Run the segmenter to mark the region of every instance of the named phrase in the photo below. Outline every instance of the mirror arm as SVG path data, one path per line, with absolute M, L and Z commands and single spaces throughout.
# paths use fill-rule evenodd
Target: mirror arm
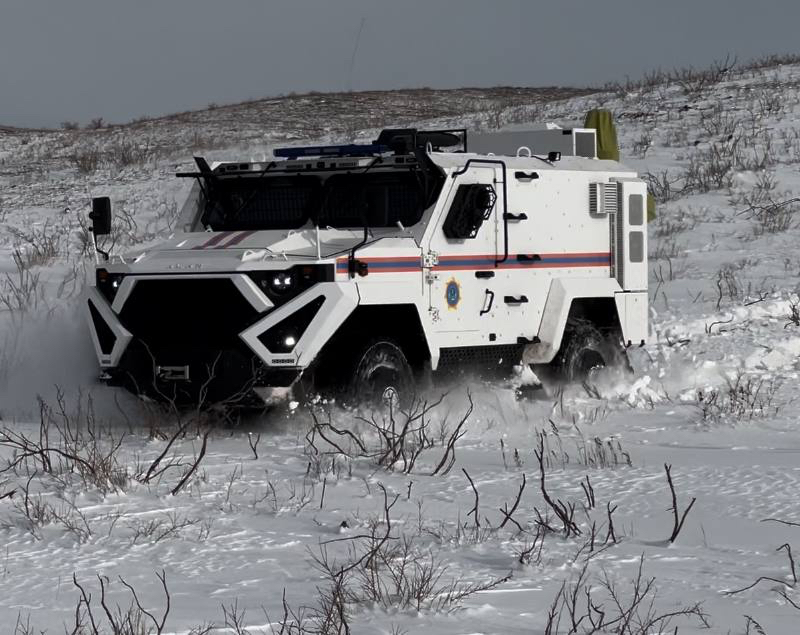
M 109 259 L 109 252 L 105 251 L 98 247 L 96 234 L 94 232 L 94 227 L 89 227 L 89 231 L 91 235 L 94 253 L 95 260 L 95 264 L 99 264 L 98 254 L 103 256 L 103 260 L 107 262 Z

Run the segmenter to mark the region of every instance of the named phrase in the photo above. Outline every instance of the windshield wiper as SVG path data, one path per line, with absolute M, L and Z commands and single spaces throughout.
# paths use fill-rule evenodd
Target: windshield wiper
M 226 222 L 233 221 L 242 211 L 245 208 L 252 202 L 258 192 L 258 186 L 261 180 L 267 172 L 276 167 L 277 163 L 272 161 L 262 170 L 260 172 L 257 177 L 247 177 L 250 178 L 254 178 L 253 191 L 238 207 L 232 214 L 226 216 Z
M 198 177 L 204 179 L 207 187 L 206 200 L 206 205 L 217 200 L 223 209 L 223 216 L 226 217 L 233 204 L 228 194 L 223 192 L 223 188 L 219 187 L 219 176 L 213 172 L 204 157 L 194 157 L 195 162 L 199 169 L 199 173 Z M 204 225 L 208 225 L 208 210 L 206 209 L 203 215 L 202 221 Z

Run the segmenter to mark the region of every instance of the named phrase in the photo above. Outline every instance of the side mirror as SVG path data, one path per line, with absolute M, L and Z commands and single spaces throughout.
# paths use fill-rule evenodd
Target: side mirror
M 97 197 L 92 199 L 92 210 L 89 215 L 92 225 L 92 231 L 95 236 L 103 235 L 107 235 L 111 233 L 111 202 L 109 197 Z
M 560 151 L 552 151 L 548 152 L 548 161 L 552 163 L 556 162 L 561 160 L 562 154 Z

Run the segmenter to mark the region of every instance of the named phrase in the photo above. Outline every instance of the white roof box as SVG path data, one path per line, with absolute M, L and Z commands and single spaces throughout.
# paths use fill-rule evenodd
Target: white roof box
M 516 130 L 481 133 L 470 133 L 469 140 L 469 151 L 481 154 L 491 154 L 509 156 L 516 156 L 520 154 L 527 154 L 529 149 L 532 154 L 545 155 L 553 151 L 559 152 L 564 156 L 578 156 L 590 158 L 596 158 L 596 129 L 578 128 L 567 129 L 557 128 L 542 129 Z

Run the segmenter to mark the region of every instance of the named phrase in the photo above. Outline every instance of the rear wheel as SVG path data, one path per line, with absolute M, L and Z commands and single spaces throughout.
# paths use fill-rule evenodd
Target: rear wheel
M 605 333 L 600 330 L 591 322 L 584 320 L 575 320 L 568 323 L 561 349 L 555 360 L 555 369 L 562 380 L 569 382 L 578 382 L 591 381 L 602 369 L 615 367 L 630 370 L 627 354 L 619 343 L 620 339 L 615 332 Z
M 406 407 L 411 403 L 415 390 L 414 372 L 406 356 L 398 344 L 392 340 L 381 338 L 370 342 L 359 349 L 353 359 L 352 372 L 348 395 L 350 401 L 366 403 L 374 406 L 381 405 L 390 405 L 394 408 Z

